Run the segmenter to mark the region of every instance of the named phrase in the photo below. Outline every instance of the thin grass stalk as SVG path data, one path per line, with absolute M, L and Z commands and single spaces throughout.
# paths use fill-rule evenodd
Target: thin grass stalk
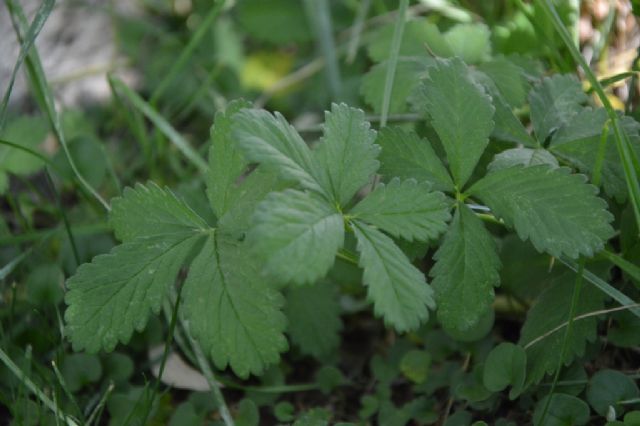
M 53 401 L 29 379 L 25 373 L 18 367 L 4 351 L 0 347 L 0 359 L 5 365 L 31 393 L 32 393 L 58 418 L 64 422 L 69 426 L 79 426 L 79 423 L 70 416 L 61 412 Z
M 25 36 L 25 40 L 22 44 L 19 55 L 12 71 L 8 86 L 3 97 L 0 107 L 0 132 L 3 128 L 5 123 L 8 105 L 18 71 L 27 57 L 27 56 L 51 12 L 56 0 L 44 0 L 37 11 L 33 21 L 30 26 Z
M 305 2 L 308 20 L 312 26 L 316 34 L 316 39 L 326 65 L 326 74 L 330 92 L 332 99 L 337 100 L 342 96 L 342 83 L 338 61 L 338 55 L 333 34 L 331 12 L 330 6 L 328 0 L 306 0 Z
M 201 173 L 206 174 L 208 170 L 207 162 L 202 158 L 183 136 L 179 134 L 167 120 L 155 109 L 119 79 L 113 76 L 108 76 L 109 82 L 113 88 L 125 97 L 131 104 L 151 121 L 163 135 L 165 135 L 174 145 Z
M 408 6 L 408 0 L 401 0 L 399 7 L 394 30 L 387 66 L 381 111 L 380 124 L 381 128 L 386 126 L 388 117 L 390 104 L 397 65 L 406 18 L 406 13 Z
M 47 115 L 51 128 L 62 147 L 65 155 L 74 174 L 83 187 L 108 211 L 110 211 L 110 206 L 98 192 L 89 183 L 80 172 L 69 150 L 59 115 L 55 106 L 54 97 L 43 70 L 39 58 L 37 47 L 33 46 L 29 54 L 26 59 L 28 73 L 36 91 L 36 98 L 38 98 Z M 22 9 L 19 3 L 12 0 L 5 0 L 11 16 L 16 34 L 21 43 L 25 43 L 25 36 L 22 30 L 26 25 L 26 20 Z
M 360 38 L 364 28 L 365 20 L 370 8 L 371 0 L 362 0 L 356 14 L 351 31 L 350 39 L 347 51 L 346 62 L 351 65 L 354 61 L 360 44 Z
M 181 53 L 177 60 L 173 64 L 171 68 L 155 89 L 150 99 L 149 103 L 155 106 L 157 102 L 177 76 L 183 69 L 189 61 L 209 30 L 220 13 L 225 4 L 225 0 L 217 0 L 212 8 L 198 27 L 195 33 Z
M 628 307 L 630 312 L 639 317 L 640 317 L 640 308 L 633 307 L 636 303 L 627 296 L 591 272 L 587 269 L 584 269 L 583 274 L 585 279 L 609 296 L 622 306 Z M 575 272 L 579 272 L 579 266 L 575 261 L 563 256 L 557 259 L 566 266 L 573 270 Z
M 540 424 L 544 425 L 550 403 L 554 393 L 559 377 L 560 372 L 564 363 L 564 357 L 567 349 L 568 343 L 567 343 L 571 334 L 582 287 L 585 262 L 582 258 L 579 263 L 576 280 L 573 291 L 569 314 L 568 323 L 562 342 L 561 350 L 559 355 L 558 364 L 554 376 L 550 390 L 545 403 L 540 421 Z

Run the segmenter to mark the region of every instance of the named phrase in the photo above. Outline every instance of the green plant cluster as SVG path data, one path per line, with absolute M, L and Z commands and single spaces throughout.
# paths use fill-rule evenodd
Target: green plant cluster
M 218 46 L 222 67 L 209 76 L 237 99 L 211 107 L 188 76 L 177 86 L 188 63 L 194 74 L 210 60 L 194 44 L 207 35 L 196 30 L 163 80 L 150 82 L 149 103 L 113 75 L 109 77 L 116 107 L 127 105 L 134 113 L 117 118 L 141 144 L 133 157 L 144 178 L 105 201 L 97 188 L 121 185 L 97 132 L 82 114 L 58 113 L 36 55 L 24 57 L 47 119 L 40 117 L 10 118 L 5 127 L 0 120 L 0 188 L 19 217 L 17 226 L 35 230 L 36 215 L 27 216 L 12 195 L 11 179 L 35 186 L 27 178 L 39 171 L 53 192 L 50 214 L 59 216 L 64 238 L 41 231 L 40 246 L 18 254 L 0 272 L 4 280 L 31 254 L 59 253 L 58 262 L 44 261 L 24 275 L 27 303 L 2 312 L 2 377 L 14 394 L 14 417 L 43 407 L 48 423 L 97 424 L 105 406 L 112 425 L 169 421 L 173 424 L 344 424 L 543 425 L 634 425 L 640 422 L 640 395 L 635 368 L 640 337 L 640 235 L 640 125 L 632 115 L 613 110 L 603 87 L 588 68 L 583 68 L 590 90 L 572 73 L 564 72 L 566 63 L 585 64 L 565 27 L 571 11 L 546 0 L 516 7 L 513 23 L 498 19 L 509 11 L 481 10 L 490 25 L 473 21 L 471 12 L 460 5 L 425 1 L 450 21 L 441 22 L 395 14 L 365 39 L 368 69 L 352 88 L 332 71 L 331 55 L 325 57 L 327 91 L 334 99 L 313 100 L 328 106 L 321 124 L 306 127 L 290 110 L 283 114 L 258 107 L 229 79 L 245 65 L 232 41 Z M 218 2 L 203 19 L 218 20 L 213 39 L 225 38 L 236 24 L 264 46 L 317 41 L 319 52 L 336 51 L 320 18 L 310 29 L 299 20 L 314 10 L 339 20 L 347 7 L 305 1 L 294 7 L 283 0 L 269 6 L 259 1 L 239 2 L 233 22 Z M 208 390 L 181 398 L 160 392 L 161 379 L 133 386 L 140 362 L 125 352 L 141 352 L 158 345 L 164 349 L 156 376 L 162 376 L 171 352 L 180 354 L 203 374 Z M 52 344 L 20 331 L 34 322 L 27 310 L 46 311 L 51 304 L 62 343 L 51 356 L 53 370 L 30 371 L 32 345 L 37 353 Z M 184 120 L 197 131 L 209 126 L 209 142 L 197 148 L 166 119 Z M 102 206 L 108 214 L 96 237 L 81 238 L 68 221 L 103 217 Z M 47 132 L 47 121 L 63 149 L 52 159 L 38 149 Z M 83 207 L 67 217 L 64 191 L 81 196 Z M 46 390 L 48 380 L 61 388 L 52 401 Z M 16 245 L 22 242 L 6 226 L 4 238 Z M 102 389 L 93 398 L 77 395 L 96 386 Z M 140 28 L 123 21 L 122 36 Z M 20 323 L 12 324 L 16 307 L 25 312 Z M 295 400 L 296 393 L 311 393 L 310 399 Z M 336 86 L 356 97 L 332 93 Z M 402 0 L 398 10 L 406 12 L 410 2 Z M 266 31 L 265 19 L 280 24 Z M 289 105 L 277 97 L 271 106 Z M 393 10 L 384 1 L 374 7 Z M 176 174 L 173 186 L 164 174 Z M 139 174 L 122 179 L 134 183 Z

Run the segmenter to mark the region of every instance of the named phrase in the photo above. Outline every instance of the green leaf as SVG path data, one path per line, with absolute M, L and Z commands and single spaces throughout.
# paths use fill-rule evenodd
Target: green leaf
M 606 416 L 610 406 L 613 407 L 617 414 L 623 414 L 624 408 L 619 402 L 637 398 L 640 394 L 638 387 L 632 378 L 619 371 L 609 369 L 605 369 L 599 371 L 591 377 L 587 388 L 586 395 L 588 401 L 595 411 L 602 416 Z
M 612 236 L 613 231 L 609 223 L 613 217 L 606 209 L 606 202 L 595 195 L 598 189 L 585 183 L 586 179 L 583 175 L 569 174 L 569 170 L 565 168 L 553 169 L 546 165 L 528 167 L 512 167 L 488 174 L 469 189 L 469 194 L 477 197 L 489 206 L 495 215 L 503 219 L 508 227 L 514 227 L 521 239 L 529 239 L 538 251 L 545 251 L 556 257 L 564 254 L 575 259 L 580 255 L 590 256 L 602 249 L 606 240 Z
M 239 402 L 237 411 L 235 419 L 235 424 L 238 426 L 259 426 L 260 422 L 260 413 L 258 408 L 254 401 L 248 398 L 244 398 Z
M 430 50 L 438 56 L 452 56 L 451 49 L 436 26 L 425 19 L 406 21 L 403 33 L 399 53 L 399 57 L 421 57 L 426 55 L 428 51 L 425 46 L 429 46 Z M 374 35 L 372 40 L 368 46 L 368 53 L 372 60 L 376 62 L 380 62 L 388 59 L 389 55 L 394 28 L 393 22 L 380 28 Z
M 558 359 L 566 329 L 562 328 L 550 334 L 546 334 L 568 321 L 571 299 L 575 282 L 575 274 L 571 272 L 566 272 L 553 280 L 551 285 L 541 294 L 527 314 L 527 318 L 522 328 L 519 344 L 526 348 L 527 354 L 527 384 L 537 383 L 548 373 L 554 372 L 558 366 Z M 584 354 L 587 341 L 594 341 L 597 336 L 597 321 L 595 317 L 573 321 L 572 330 L 567 342 L 566 351 L 562 361 L 563 365 L 568 365 L 576 358 Z M 574 317 L 587 313 L 603 309 L 606 295 L 594 286 L 583 286 L 579 298 Z M 535 340 L 542 336 L 547 336 L 540 340 Z
M 555 157 L 548 151 L 542 148 L 535 149 L 527 148 L 514 148 L 503 151 L 495 156 L 493 160 L 488 167 L 488 171 L 492 172 L 520 165 L 523 166 L 528 166 L 546 164 L 553 168 L 557 168 L 559 166 Z
M 67 281 L 68 290 L 65 299 L 69 306 L 64 314 L 67 325 L 66 332 L 72 341 L 75 351 L 84 349 L 90 352 L 96 352 L 101 349 L 113 350 L 118 342 L 128 342 L 134 330 L 143 330 L 151 312 L 158 313 L 167 288 L 174 282 L 183 263 L 201 237 L 187 234 L 174 234 L 149 237 L 140 237 L 115 247 L 110 253 L 95 257 L 92 262 L 79 267 L 75 275 Z
M 99 356 L 83 353 L 71 354 L 65 356 L 60 367 L 60 371 L 64 379 L 65 384 L 70 392 L 77 392 L 85 386 L 99 381 L 103 373 L 102 364 L 101 366 Z
M 472 73 L 473 79 L 483 86 L 491 97 L 495 110 L 493 119 L 495 123 L 492 135 L 494 138 L 530 147 L 535 147 L 538 145 L 529 134 L 526 128 L 514 113 L 509 103 L 505 98 L 498 86 L 498 83 L 486 74 L 475 69 Z
M 285 317 L 280 311 L 284 299 L 278 292 L 269 287 L 269 283 L 263 279 L 247 254 L 248 250 L 239 243 L 219 235 L 211 235 L 206 240 L 201 250 L 191 265 L 183 290 L 183 313 L 189 321 L 191 330 L 204 349 L 212 358 L 217 368 L 222 369 L 229 365 L 239 377 L 246 378 L 250 374 L 261 374 L 267 365 L 278 361 L 279 353 L 287 349 L 287 343 L 283 333 L 286 325 Z
M 312 286 L 304 286 L 291 288 L 287 291 L 285 311 L 288 321 L 288 332 L 292 340 L 300 349 L 302 353 L 311 355 L 319 358 L 332 353 L 338 346 L 340 342 L 340 337 L 339 333 L 342 328 L 342 323 L 340 317 L 340 307 L 334 286 L 320 281 Z
M 380 150 L 379 146 L 374 144 L 376 133 L 365 120 L 365 116 L 362 110 L 351 108 L 344 104 L 333 104 L 330 112 L 325 113 L 324 135 L 319 146 L 314 153 L 323 171 L 323 187 L 328 189 L 337 203 L 343 205 L 350 201 L 358 190 L 366 184 L 379 167 L 379 163 L 376 158 Z
M 493 392 L 499 392 L 503 390 L 508 386 L 512 386 L 509 396 L 511 400 L 515 399 L 521 392 L 524 385 L 526 374 L 526 351 L 520 346 L 508 342 L 504 342 L 493 348 L 485 360 L 483 378 L 484 387 Z
M 0 132 L 0 139 L 7 140 L 27 148 L 40 151 L 37 148 L 44 142 L 47 135 L 48 125 L 44 118 L 37 116 L 24 116 L 8 122 L 7 126 Z M 0 171 L 3 171 L 20 175 L 27 175 L 35 172 L 41 168 L 44 163 L 36 157 L 26 152 L 4 145 L 0 145 Z
M 584 108 L 554 134 L 549 147 L 550 151 L 582 172 L 588 174 L 593 179 L 599 159 L 601 139 L 607 119 L 606 111 L 602 108 L 593 110 L 589 108 Z M 628 195 L 624 171 L 615 143 L 613 129 L 609 129 L 604 148 L 600 174 L 600 183 L 606 193 L 621 202 L 625 201 Z M 636 154 L 640 156 L 640 138 L 638 134 L 639 126 L 637 122 L 630 117 L 621 117 L 621 123 Z
M 462 23 L 454 26 L 446 32 L 445 39 L 452 52 L 452 56 L 458 57 L 468 64 L 473 64 L 478 63 L 490 57 L 491 53 L 491 45 L 490 41 L 491 33 L 486 25 L 479 23 Z
M 354 217 L 376 226 L 394 236 L 411 241 L 415 240 L 426 241 L 434 239 L 448 228 L 446 224 L 450 218 L 449 206 L 444 195 L 440 192 L 432 192 L 428 183 L 419 183 L 413 179 L 402 181 L 394 177 L 387 185 L 381 184 L 348 213 Z
M 436 25 L 425 19 L 417 19 L 406 22 L 399 52 L 400 57 L 423 57 L 430 52 L 437 57 L 447 58 L 458 57 L 467 63 L 474 64 L 487 58 L 491 55 L 490 32 L 485 24 L 471 23 L 464 23 L 455 25 L 445 33 L 441 32 Z M 394 26 L 392 23 L 381 28 L 374 36 L 369 46 L 368 53 L 374 61 L 378 62 L 388 59 Z
M 241 109 L 251 107 L 250 103 L 241 100 L 231 102 L 223 112 L 216 112 L 215 120 L 210 132 L 211 146 L 209 152 L 209 168 L 207 176 L 207 194 L 213 210 L 218 218 L 222 217 L 230 208 L 239 196 L 235 183 L 248 165 L 242 153 L 236 145 L 235 141 L 231 134 L 232 126 L 232 116 Z
M 114 198 L 111 204 L 110 221 L 116 236 L 120 241 L 127 242 L 140 237 L 158 236 L 185 233 L 190 233 L 208 228 L 207 223 L 183 201 L 177 198 L 175 194 L 167 188 L 163 189 L 154 183 L 150 182 L 146 185 L 138 184 L 133 188 L 125 188 L 121 197 Z
M 487 311 L 494 298 L 494 286 L 499 285 L 499 273 L 500 263 L 495 242 L 480 220 L 466 205 L 460 203 L 448 230 L 440 247 L 434 256 L 435 264 L 429 274 L 434 278 L 432 285 L 435 291 L 438 308 L 438 317 L 445 327 L 463 331 L 474 326 Z
M 573 396 L 560 393 L 554 393 L 543 398 L 536 406 L 533 417 L 533 422 L 534 426 L 581 426 L 589 423 L 590 418 L 590 414 L 588 405 L 580 399 Z M 545 422 L 541 424 L 544 408 L 547 404 L 547 398 L 551 398 L 546 416 Z
M 368 298 L 373 301 L 376 315 L 383 317 L 386 324 L 393 327 L 400 332 L 413 330 L 428 319 L 429 314 L 427 308 L 435 308 L 432 294 L 432 290 L 426 282 L 423 274 L 411 264 L 402 252 L 389 237 L 376 229 L 358 220 L 351 222 L 358 242 L 357 247 L 360 254 L 359 264 L 364 270 L 363 281 L 368 287 Z
M 515 107 L 522 107 L 526 101 L 530 86 L 526 78 L 524 70 L 506 57 L 500 56 L 478 65 L 478 69 L 487 75 L 493 81 L 499 92 L 508 105 Z
M 242 29 L 255 39 L 275 44 L 279 46 L 293 42 L 304 42 L 311 40 L 312 36 L 302 2 L 291 2 L 287 0 L 273 0 L 268 4 L 261 0 L 244 0 L 237 5 L 238 21 Z
M 479 159 L 487 145 L 494 126 L 493 118 L 494 110 L 491 100 L 485 93 L 483 89 L 469 78 L 469 71 L 466 65 L 460 60 L 455 58 L 450 60 L 439 60 L 434 67 L 429 68 L 429 76 L 422 84 L 417 95 L 416 104 L 427 113 L 431 120 L 431 124 L 438 134 L 445 149 L 454 180 L 458 187 L 462 187 L 471 175 Z
M 531 111 L 531 117 L 536 137 L 540 143 L 543 143 L 549 135 L 565 124 L 576 114 L 582 109 L 581 105 L 587 101 L 587 97 L 582 90 L 581 84 L 576 78 L 571 75 L 555 75 L 552 77 L 544 78 L 541 83 L 532 90 L 529 95 L 529 100 Z
M 428 351 L 420 350 L 410 350 L 404 355 L 400 361 L 400 369 L 404 376 L 411 380 L 413 383 L 420 384 L 426 381 L 431 364 L 431 356 Z
M 344 227 L 342 215 L 325 202 L 308 193 L 290 189 L 283 192 L 269 194 L 257 207 L 254 216 L 254 226 L 248 234 L 248 239 L 257 254 L 265 260 L 264 271 L 283 282 L 294 282 L 299 284 L 312 283 L 325 275 L 334 262 L 336 253 L 344 241 Z
M 402 113 L 407 111 L 407 100 L 418 86 L 421 79 L 426 73 L 427 66 L 431 65 L 433 60 L 431 58 L 417 57 L 402 57 L 398 59 L 392 89 L 392 94 L 389 106 L 389 113 Z M 360 92 L 363 97 L 366 104 L 370 106 L 374 112 L 380 113 L 383 97 L 387 68 L 387 62 L 385 61 L 375 65 L 363 76 L 360 88 Z
M 256 207 L 267 195 L 273 191 L 285 189 L 286 183 L 281 181 L 278 177 L 277 173 L 265 170 L 261 165 L 246 177 L 243 180 L 234 190 L 233 202 L 228 211 L 218 220 L 217 227 L 226 233 L 243 233 L 251 226 L 251 219 Z
M 328 196 L 327 192 L 320 184 L 317 178 L 319 174 L 318 165 L 305 142 L 295 130 L 280 113 L 271 114 L 263 110 L 256 110 L 244 109 L 235 114 L 232 118 L 232 136 L 249 161 L 261 163 L 270 170 L 277 171 L 284 178 L 298 183 L 303 187 Z
M 380 155 L 381 165 L 380 173 L 390 178 L 397 177 L 404 179 L 413 178 L 420 182 L 425 181 L 430 182 L 434 190 L 447 191 L 454 191 L 454 186 L 451 177 L 432 147 L 429 141 L 422 139 L 414 132 L 408 132 L 398 127 L 385 127 L 379 132 L 377 142 L 383 148 Z

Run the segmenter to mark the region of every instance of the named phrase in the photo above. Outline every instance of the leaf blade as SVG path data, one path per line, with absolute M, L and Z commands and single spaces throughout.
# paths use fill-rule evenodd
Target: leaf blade
M 489 142 L 489 136 L 493 130 L 494 124 L 493 120 L 494 110 L 491 100 L 485 93 L 483 89 L 469 78 L 467 66 L 459 59 L 455 58 L 450 60 L 441 60 L 429 69 L 429 76 L 423 83 L 418 94 L 418 101 L 431 120 L 431 124 L 439 135 L 445 149 L 454 180 L 459 187 L 463 186 L 471 175 L 479 159 Z
M 352 225 L 358 242 L 357 246 L 360 253 L 359 265 L 364 269 L 363 280 L 368 289 L 368 298 L 373 301 L 375 314 L 383 317 L 386 324 L 393 326 L 397 331 L 404 332 L 417 328 L 421 323 L 427 320 L 429 315 L 428 308 L 435 308 L 432 296 L 433 291 L 427 284 L 423 274 L 409 262 L 406 257 L 390 238 L 374 228 L 360 221 L 353 221 Z
M 141 237 L 115 247 L 110 253 L 98 256 L 90 263 L 80 266 L 75 275 L 67 281 L 68 291 L 65 297 L 68 307 L 65 313 L 68 334 L 76 350 L 85 349 L 89 352 L 96 352 L 100 349 L 112 350 L 118 342 L 128 342 L 134 330 L 142 330 L 151 312 L 158 312 L 167 289 L 176 278 L 179 270 L 188 255 L 197 243 L 199 236 L 177 235 L 172 238 L 167 236 Z
M 311 283 L 323 276 L 334 263 L 336 253 L 344 241 L 344 228 L 342 215 L 322 200 L 304 192 L 290 189 L 281 192 L 271 193 L 257 207 L 254 216 L 254 227 L 250 230 L 247 238 L 257 254 L 265 260 L 264 272 L 285 282 L 294 282 L 300 284 Z
M 346 204 L 355 194 L 358 190 L 366 184 L 379 167 L 379 163 L 376 159 L 380 150 L 379 146 L 374 144 L 376 133 L 365 119 L 364 111 L 349 107 L 345 104 L 332 104 L 331 111 L 325 113 L 324 134 L 320 146 L 313 152 L 323 170 L 323 188 L 330 188 L 334 200 L 340 205 Z
M 495 243 L 483 224 L 465 204 L 458 204 L 453 220 L 442 244 L 434 256 L 435 264 L 429 273 L 433 278 L 432 286 L 435 291 L 438 308 L 438 317 L 445 327 L 462 331 L 472 328 L 488 310 L 494 298 L 494 287 L 499 284 L 499 273 L 500 263 Z
M 507 225 L 514 228 L 522 240 L 529 239 L 537 250 L 559 257 L 563 254 L 575 258 L 581 255 L 590 256 L 602 249 L 604 243 L 613 233 L 610 223 L 613 217 L 606 209 L 606 202 L 595 195 L 598 189 L 585 183 L 586 178 L 582 175 L 569 174 L 569 170 L 565 168 L 552 169 L 547 164 L 528 167 L 516 166 L 496 171 L 487 175 L 469 189 L 469 194 L 477 197 L 489 206 L 496 215 L 504 220 Z
M 233 115 L 232 134 L 248 161 L 262 163 L 269 169 L 279 172 L 283 178 L 296 182 L 305 188 L 319 193 L 328 196 L 327 190 L 318 181 L 318 166 L 308 147 L 297 132 L 286 120 L 282 115 L 277 112 L 273 115 L 263 110 L 244 109 Z
M 279 360 L 279 354 L 288 348 L 284 335 L 285 319 L 280 309 L 283 303 L 282 295 L 270 287 L 268 282 L 261 278 L 256 268 L 246 256 L 247 250 L 235 241 L 219 235 L 211 235 L 206 240 L 200 252 L 193 261 L 183 289 L 184 312 L 190 322 L 190 328 L 219 369 L 224 369 L 228 364 L 239 377 L 245 378 L 252 374 L 261 374 L 267 366 Z
M 125 188 L 122 196 L 113 199 L 110 215 L 110 222 L 118 239 L 124 242 L 133 240 L 139 237 L 144 237 L 185 233 L 190 233 L 208 228 L 207 223 L 183 201 L 178 198 L 172 191 L 167 188 L 163 189 L 151 181 L 146 185 L 138 184 L 133 188 Z
M 377 142 L 382 148 L 380 156 L 381 165 L 380 173 L 389 178 L 398 177 L 404 179 L 413 178 L 419 181 L 426 181 L 431 183 L 434 190 L 447 191 L 454 191 L 454 185 L 449 173 L 432 147 L 428 140 L 420 138 L 415 132 L 408 132 L 399 127 L 386 127 L 379 132 Z
M 449 208 L 444 195 L 440 192 L 432 192 L 428 183 L 419 184 L 415 179 L 402 180 L 395 178 L 386 185 L 381 184 L 350 211 L 355 217 L 374 225 L 397 237 L 411 241 L 415 240 L 426 241 L 433 239 L 446 230 L 446 223 L 450 218 Z

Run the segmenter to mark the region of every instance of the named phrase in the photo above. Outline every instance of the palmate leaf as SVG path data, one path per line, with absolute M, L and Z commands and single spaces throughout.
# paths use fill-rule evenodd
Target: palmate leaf
M 563 328 L 549 335 L 535 343 L 533 341 L 568 321 L 571 302 L 576 276 L 573 272 L 566 272 L 555 279 L 549 287 L 538 298 L 533 306 L 529 311 L 525 322 L 521 331 L 520 344 L 526 347 L 527 357 L 527 385 L 539 382 L 548 373 L 552 373 L 558 366 L 558 360 L 566 330 Z M 563 365 L 568 365 L 578 356 L 583 356 L 587 341 L 594 341 L 597 336 L 597 317 L 576 320 L 572 326 L 572 330 L 567 343 L 567 349 L 562 361 Z M 603 309 L 606 295 L 596 287 L 583 284 L 576 309 L 575 316 Z
M 454 191 L 454 185 L 449 173 L 427 140 L 420 138 L 415 132 L 408 132 L 398 127 L 385 127 L 378 134 L 377 142 L 383 148 L 380 155 L 381 165 L 380 173 L 387 177 L 398 177 L 404 179 L 413 178 L 420 182 L 425 181 L 431 183 L 434 190 L 447 191 Z
M 438 318 L 446 328 L 463 331 L 475 325 L 488 310 L 494 298 L 494 287 L 499 284 L 499 273 L 500 263 L 495 242 L 480 220 L 466 205 L 459 203 L 449 230 L 445 235 L 444 241 L 434 256 L 435 264 L 430 273 L 433 278 L 432 287 L 434 288 L 438 307 Z
M 596 196 L 597 190 L 594 186 L 585 183 L 586 179 L 584 175 L 570 174 L 567 168 L 552 168 L 546 164 L 528 167 L 517 166 L 496 171 L 487 175 L 471 187 L 468 192 L 472 196 L 477 197 L 490 207 L 495 215 L 503 219 L 508 226 L 514 228 L 522 240 L 529 239 L 537 250 L 545 252 L 557 257 L 564 254 L 575 259 L 580 255 L 591 256 L 602 248 L 607 239 L 612 236 L 613 230 L 610 225 L 613 217 L 606 209 L 606 201 Z
M 300 184 L 304 188 L 312 190 L 329 197 L 331 196 L 320 184 L 318 178 L 320 173 L 317 161 L 304 141 L 296 131 L 280 113 L 273 115 L 263 110 L 244 109 L 233 115 L 232 130 L 232 135 L 248 161 L 261 163 L 267 168 L 277 172 L 284 178 Z
M 419 184 L 415 179 L 402 180 L 395 178 L 386 185 L 381 184 L 371 193 L 350 211 L 350 215 L 376 226 L 393 235 L 410 241 L 415 240 L 427 241 L 433 239 L 446 230 L 446 222 L 450 219 L 449 206 L 443 193 L 439 192 L 432 192 L 427 182 Z
M 351 108 L 344 104 L 333 104 L 330 112 L 325 113 L 324 135 L 320 144 L 314 153 L 323 171 L 322 176 L 323 187 L 329 191 L 335 201 L 340 205 L 344 205 L 355 195 L 356 191 L 366 184 L 379 167 L 379 163 L 376 158 L 380 150 L 379 146 L 374 144 L 376 133 L 365 120 L 365 116 L 362 110 Z
M 399 332 L 403 332 L 416 329 L 420 324 L 428 319 L 428 308 L 434 309 L 433 292 L 426 282 L 423 274 L 413 266 L 402 252 L 389 237 L 366 223 L 355 220 L 352 223 L 357 240 L 357 247 L 360 254 L 359 264 L 364 270 L 363 281 L 368 289 L 368 298 L 373 301 L 375 314 L 384 318 L 385 324 L 392 326 Z
M 228 364 L 238 376 L 245 378 L 250 374 L 261 374 L 267 365 L 278 361 L 279 353 L 287 349 L 288 345 L 283 334 L 286 324 L 285 318 L 280 310 L 284 302 L 281 294 L 271 288 L 260 275 L 251 259 L 246 256 L 249 251 L 236 241 L 217 234 L 212 234 L 206 240 L 201 250 L 191 265 L 183 290 L 183 307 L 184 315 L 189 321 L 191 331 L 214 361 L 218 368 L 224 369 Z
M 469 77 L 469 71 L 467 67 L 460 59 L 455 58 L 450 60 L 441 60 L 434 66 L 429 69 L 429 76 L 422 84 L 415 100 L 415 104 L 425 111 L 431 120 L 431 124 L 438 134 L 443 144 L 454 180 L 458 187 L 462 187 L 471 175 L 476 165 L 487 145 L 494 126 L 493 118 L 494 110 L 491 100 L 484 92 L 481 86 L 473 82 Z
M 324 276 L 333 264 L 337 251 L 344 243 L 344 227 L 342 215 L 325 201 L 311 194 L 290 189 L 269 194 L 265 200 L 258 205 L 254 217 L 254 225 L 247 237 L 256 254 L 264 260 L 263 271 L 284 282 L 293 282 L 301 284 L 311 283 Z
M 138 184 L 133 188 L 125 188 L 122 197 L 113 198 L 110 217 L 110 223 L 114 230 L 116 237 L 121 241 L 129 241 L 142 236 L 149 236 L 168 235 L 206 229 L 208 225 L 200 216 L 168 189 L 163 189 L 154 183 L 150 182 L 146 185 Z
M 340 307 L 335 286 L 324 282 L 320 282 L 310 286 L 301 286 L 288 289 L 286 295 L 285 313 L 288 320 L 288 333 L 293 341 L 300 349 L 302 353 L 320 357 L 331 354 L 338 346 L 340 342 L 340 337 L 339 333 L 342 328 L 342 322 L 340 318 Z
M 173 284 L 182 265 L 201 237 L 188 233 L 147 237 L 139 237 L 132 241 L 117 246 L 108 254 L 97 256 L 91 263 L 80 266 L 74 276 L 67 281 L 68 290 L 64 299 L 69 306 L 65 313 L 66 329 L 75 349 L 96 352 L 101 349 L 113 350 L 118 342 L 128 342 L 134 330 L 143 329 L 151 312 L 158 313 L 168 287 Z

